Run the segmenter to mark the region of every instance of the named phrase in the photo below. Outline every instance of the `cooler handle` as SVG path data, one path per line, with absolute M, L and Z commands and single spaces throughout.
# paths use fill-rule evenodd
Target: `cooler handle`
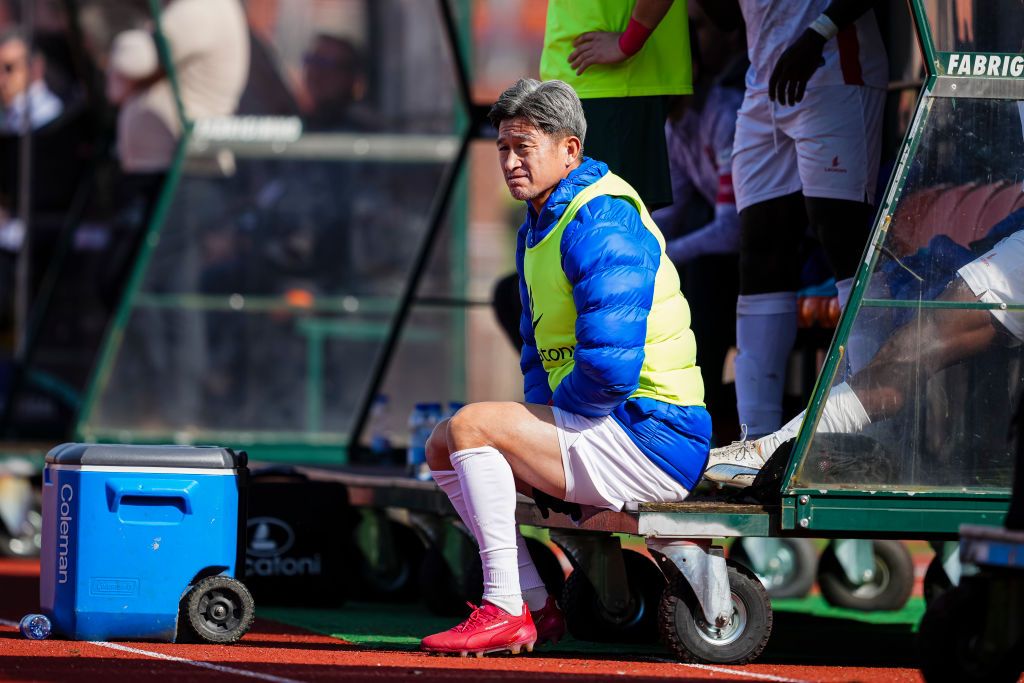
M 199 484 L 194 480 L 173 480 L 125 481 L 109 480 L 106 485 L 108 502 L 111 512 L 116 512 L 125 498 L 133 498 L 137 497 L 170 499 L 176 501 L 182 501 L 181 510 L 186 514 L 192 514 L 191 491 Z

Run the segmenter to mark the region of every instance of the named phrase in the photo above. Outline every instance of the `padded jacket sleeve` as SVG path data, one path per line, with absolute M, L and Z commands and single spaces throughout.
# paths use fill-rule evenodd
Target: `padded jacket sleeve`
M 648 317 L 652 307 L 657 269 L 660 262 L 661 250 L 656 238 L 644 226 L 636 209 L 626 200 L 606 196 L 593 199 L 582 207 L 562 237 L 562 265 L 572 288 L 577 315 L 574 367 L 554 391 L 554 405 L 570 412 L 591 417 L 607 416 L 636 390 L 643 361 Z
M 524 397 L 526 402 L 543 405 L 548 403 L 553 396 L 549 386 L 547 373 L 543 366 L 537 351 L 531 316 L 532 312 L 530 297 L 523 273 L 523 259 L 525 251 L 525 236 L 526 228 L 524 224 L 517 236 L 517 251 L 516 255 L 517 269 L 520 275 L 519 282 L 519 291 L 522 308 L 522 314 L 520 318 L 520 335 L 523 341 L 521 352 L 520 365 L 524 380 Z

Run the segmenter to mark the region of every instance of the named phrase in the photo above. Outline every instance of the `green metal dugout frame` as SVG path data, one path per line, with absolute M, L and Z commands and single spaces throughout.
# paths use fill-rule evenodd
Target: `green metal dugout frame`
M 956 9 L 952 4 L 912 0 L 910 6 L 928 74 L 879 210 L 849 302 L 839 324 L 785 472 L 782 486 L 781 533 L 807 533 L 819 536 L 893 535 L 897 537 L 955 538 L 961 523 L 1000 525 L 1009 501 L 1009 484 L 986 487 L 970 481 L 948 482 L 940 486 L 916 485 L 881 482 L 869 486 L 853 484 L 809 484 L 800 470 L 810 457 L 819 423 L 834 380 L 845 364 L 851 334 L 860 313 L 868 309 L 915 309 L 919 311 L 1024 310 L 1022 302 L 1004 303 L 882 299 L 867 294 L 881 257 L 900 259 L 888 248 L 902 226 L 898 212 L 912 175 L 923 176 L 917 163 L 924 150 L 920 148 L 937 102 L 947 98 L 954 109 L 961 100 L 1024 100 L 1024 80 L 1017 71 L 1024 69 L 1024 55 L 1002 52 L 951 51 L 945 44 L 936 50 L 936 31 L 946 21 L 956 26 Z M 1002 10 L 1010 21 L 1012 8 L 1007 5 Z M 1020 172 L 1008 179 L 1020 184 Z M 970 74 L 961 64 L 971 63 Z M 990 8 L 997 17 L 1001 9 Z
M 465 392 L 464 355 L 466 324 L 467 241 L 465 160 L 469 143 L 478 132 L 472 127 L 479 115 L 470 105 L 468 80 L 469 8 L 467 0 L 441 0 L 411 9 L 430 20 L 416 30 L 431 32 L 444 53 L 434 60 L 451 67 L 435 79 L 452 81 L 451 132 L 443 135 L 401 130 L 396 134 L 369 134 L 332 131 L 303 133 L 299 120 L 264 121 L 284 137 L 272 139 L 238 137 L 226 120 L 188 121 L 167 43 L 160 29 L 160 1 L 148 0 L 160 56 L 173 92 L 183 131 L 126 286 L 102 344 L 76 421 L 75 434 L 78 440 L 147 443 L 225 443 L 248 450 L 259 460 L 339 466 L 358 453 L 374 397 L 381 391 L 400 344 L 437 345 L 442 339 L 455 340 L 438 352 L 439 367 L 449 369 L 444 384 L 451 390 L 439 397 L 425 395 L 415 399 L 463 400 Z M 316 163 L 348 160 L 440 169 L 429 188 L 435 194 L 419 215 L 424 228 L 408 240 L 414 247 L 397 286 L 317 295 L 313 302 L 291 301 L 286 297 L 245 291 L 221 295 L 199 291 L 152 288 L 151 275 L 164 242 L 180 239 L 181 228 L 166 225 L 188 198 L 188 179 L 228 158 L 229 165 L 282 159 Z M 286 425 L 223 422 L 211 429 L 209 424 L 155 425 L 143 420 L 104 423 L 103 400 L 125 383 L 124 371 L 117 367 L 127 350 L 126 340 L 140 311 L 173 319 L 176 314 L 222 318 L 241 315 L 294 320 L 292 332 L 304 364 L 293 373 L 304 386 L 291 400 L 304 403 L 303 420 Z M 351 414 L 338 419 L 326 402 L 325 389 L 331 381 L 329 344 L 336 359 L 340 340 L 361 346 L 358 378 L 334 378 L 335 409 L 340 392 Z M 441 256 L 453 264 L 445 272 L 445 296 L 416 297 L 444 230 L 448 230 L 449 249 Z M 396 37 L 383 31 L 376 13 L 401 10 L 368 3 L 364 9 L 370 40 L 395 42 Z M 443 310 L 444 315 L 429 325 L 406 324 L 412 312 Z M 160 381 L 142 375 L 133 380 L 149 386 L 151 395 L 165 390 Z M 369 67 L 383 71 L 390 67 L 374 64 Z M 338 388 L 338 383 L 347 381 L 352 388 Z

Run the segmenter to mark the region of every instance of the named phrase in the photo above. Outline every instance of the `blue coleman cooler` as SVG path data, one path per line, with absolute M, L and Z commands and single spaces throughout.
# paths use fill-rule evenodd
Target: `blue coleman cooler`
M 40 598 L 43 613 L 51 619 L 54 633 L 76 640 L 138 639 L 232 643 L 244 635 L 253 621 L 254 604 L 247 588 L 234 577 L 244 564 L 245 496 L 248 482 L 247 455 L 226 449 L 168 446 L 64 444 L 48 452 L 43 477 L 43 520 Z

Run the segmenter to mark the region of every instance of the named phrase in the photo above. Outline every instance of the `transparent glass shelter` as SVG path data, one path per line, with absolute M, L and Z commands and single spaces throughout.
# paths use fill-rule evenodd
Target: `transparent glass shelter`
M 249 32 L 249 77 L 236 111 L 226 116 L 189 118 L 189 67 L 175 68 L 174 47 L 163 33 L 167 10 L 150 1 L 159 48 L 181 121 L 177 152 L 159 196 L 120 307 L 100 355 L 77 423 L 77 437 L 89 441 L 216 443 L 246 448 L 253 457 L 341 463 L 357 434 L 400 339 L 407 370 L 394 413 L 408 415 L 407 396 L 457 396 L 462 359 L 451 339 L 462 340 L 463 312 L 457 309 L 438 315 L 409 315 L 417 287 L 458 297 L 464 256 L 458 252 L 463 224 L 458 206 L 450 206 L 469 139 L 468 97 L 455 14 L 461 3 L 388 0 L 305 0 L 244 4 Z M 443 235 L 450 246 L 447 251 L 429 248 Z
M 947 0 L 914 0 L 912 9 L 928 73 L 913 119 L 878 214 L 848 310 L 844 313 L 791 455 L 782 488 L 782 528 L 837 533 L 845 530 L 914 533 L 955 531 L 960 522 L 997 523 L 1008 500 L 1014 458 L 1007 438 L 1011 416 L 1024 387 L 1021 344 L 1024 339 L 1024 11 L 1016 0 L 970 3 Z

